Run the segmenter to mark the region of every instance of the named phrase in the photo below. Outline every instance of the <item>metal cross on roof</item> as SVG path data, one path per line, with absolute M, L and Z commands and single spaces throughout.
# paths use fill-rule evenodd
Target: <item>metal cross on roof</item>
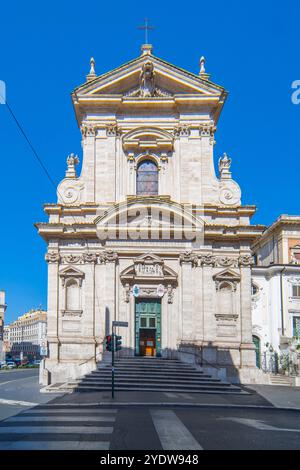
M 145 23 L 143 26 L 140 26 L 137 28 L 145 31 L 145 44 L 148 44 L 148 31 L 153 30 L 156 28 L 154 27 L 149 25 L 148 20 L 148 18 L 146 18 L 144 19 Z

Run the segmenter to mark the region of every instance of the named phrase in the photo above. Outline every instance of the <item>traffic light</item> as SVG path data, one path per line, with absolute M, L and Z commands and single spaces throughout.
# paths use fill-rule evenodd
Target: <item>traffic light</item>
M 122 342 L 122 336 L 117 336 L 116 334 L 115 339 L 116 339 L 115 344 L 116 345 L 115 350 L 117 351 L 121 350 Z
M 107 335 L 106 338 L 106 351 L 112 351 L 112 337 L 111 335 Z

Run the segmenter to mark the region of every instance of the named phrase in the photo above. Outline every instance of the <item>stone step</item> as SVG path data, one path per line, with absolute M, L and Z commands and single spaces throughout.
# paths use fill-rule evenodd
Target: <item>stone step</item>
M 142 360 L 144 359 L 126 360 L 119 360 L 115 358 L 115 363 L 121 365 L 134 365 L 161 366 L 167 367 L 170 366 L 179 366 L 188 368 L 192 368 L 195 366 L 192 364 L 184 363 L 180 361 L 175 360 L 155 359 L 150 359 Z
M 204 385 L 210 385 L 213 387 L 219 386 L 224 387 L 231 387 L 232 385 L 228 382 L 208 380 L 195 380 L 191 382 L 187 382 L 183 380 L 179 380 L 157 379 L 156 378 L 146 379 L 139 378 L 138 380 L 126 377 L 122 378 L 115 376 L 115 383 L 130 384 L 135 384 L 139 387 L 150 384 L 162 385 L 168 385 L 172 387 L 176 386 L 181 387 L 181 386 L 192 387 L 192 388 Z M 100 379 L 93 380 L 88 377 L 84 377 L 79 383 L 81 384 L 85 384 L 89 383 L 94 385 L 101 384 L 111 383 L 111 377 L 107 377 Z
M 155 359 L 141 360 L 143 359 L 132 360 L 126 361 L 128 360 L 119 360 L 115 357 L 115 363 L 128 365 L 131 364 L 136 364 L 136 365 L 140 364 L 153 365 L 162 365 L 167 367 L 169 365 L 177 366 L 190 367 L 194 367 L 194 365 L 193 364 L 185 363 L 175 360 L 165 360 Z
M 203 383 L 203 380 L 209 380 L 213 382 L 220 382 L 220 379 L 206 375 L 204 376 L 200 375 L 191 377 L 187 377 L 183 375 L 178 374 L 177 376 L 170 376 L 166 374 L 123 374 L 118 371 L 115 371 L 115 377 L 122 379 L 135 380 L 139 381 L 140 380 L 167 380 L 170 382 L 177 382 L 177 380 L 182 381 L 193 382 L 196 380 Z M 87 374 L 82 380 L 88 379 L 95 380 L 109 379 L 111 376 L 111 370 L 109 373 L 96 375 L 97 374 Z
M 246 393 L 239 388 L 212 376 L 197 369 L 194 365 L 183 363 L 177 359 L 170 360 L 159 358 L 133 358 L 118 359 L 115 364 L 115 382 L 116 390 L 123 391 L 147 391 L 166 392 L 170 391 L 174 392 L 229 393 L 234 393 L 239 394 Z M 103 366 L 103 362 L 98 369 L 85 376 L 81 381 L 70 383 L 69 386 L 75 391 L 79 392 L 84 391 L 107 391 L 111 390 L 111 365 L 107 363 Z
M 208 392 L 231 393 L 240 394 L 243 392 L 238 388 L 234 388 L 231 386 L 221 386 L 203 385 L 195 387 L 187 386 L 182 385 L 182 387 L 175 384 L 171 387 L 170 384 L 162 384 L 158 385 L 154 384 L 150 384 L 138 386 L 137 384 L 132 385 L 130 384 L 121 384 L 116 383 L 115 386 L 115 391 L 143 391 L 176 392 L 187 392 L 191 393 Z M 85 391 L 89 392 L 98 391 L 111 391 L 111 385 L 104 384 L 98 385 L 84 384 L 80 383 L 73 388 L 74 392 L 78 392 Z
M 124 366 L 126 365 L 115 364 L 115 367 L 119 369 L 120 370 L 124 370 L 128 371 L 132 370 L 149 371 L 173 371 L 194 372 L 201 372 L 201 370 L 198 371 L 196 368 L 187 368 L 179 366 L 171 366 L 163 367 L 165 366 L 139 365 L 132 365 Z M 107 368 L 111 367 L 111 364 L 98 369 L 99 370 L 107 369 Z
M 292 385 L 292 381 L 289 377 L 277 375 L 273 376 L 271 376 L 270 379 L 271 384 L 276 385 L 283 385 L 290 386 Z
M 134 377 L 138 378 L 142 376 L 147 377 L 165 377 L 171 379 L 183 378 L 188 380 L 199 379 L 211 378 L 211 375 L 202 373 L 196 373 L 172 372 L 172 373 L 164 371 L 162 372 L 145 372 L 141 373 L 138 371 L 120 371 L 119 369 L 115 369 L 115 373 L 119 376 L 130 377 Z M 87 376 L 99 378 L 109 376 L 111 375 L 111 368 L 100 371 L 94 371 L 87 375 Z
M 181 379 L 172 380 L 165 378 L 156 378 L 152 377 L 146 378 L 148 377 L 142 378 L 138 377 L 121 377 L 115 374 L 115 382 L 122 383 L 135 383 L 139 384 L 146 383 L 161 383 L 178 384 L 197 385 L 206 384 L 219 385 L 219 384 L 227 386 L 231 384 L 227 382 L 222 382 L 217 379 L 202 379 L 204 380 L 198 379 L 191 380 Z M 109 383 L 111 380 L 111 376 L 106 377 L 98 378 L 86 377 L 82 379 L 81 383 Z

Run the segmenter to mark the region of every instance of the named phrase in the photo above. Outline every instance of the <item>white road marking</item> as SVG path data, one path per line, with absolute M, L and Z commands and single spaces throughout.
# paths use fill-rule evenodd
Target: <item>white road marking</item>
M 165 396 L 167 396 L 169 398 L 178 398 L 177 394 L 176 393 L 168 392 L 164 392 Z
M 46 421 L 56 422 L 77 421 L 75 422 L 81 421 L 85 421 L 108 422 L 115 422 L 116 418 L 115 416 L 94 416 L 96 415 L 90 416 L 24 416 L 21 415 L 6 419 L 5 422 L 14 423 L 18 423 L 23 421 L 30 422 L 39 422 Z
M 108 441 L 0 441 L 0 450 L 109 450 L 110 442 Z
M 63 433 L 76 434 L 111 434 L 113 431 L 113 427 L 83 426 L 11 426 L 5 426 L 1 425 L 0 428 L 0 434 L 16 434 L 14 433 L 23 434 L 28 434 L 35 433 L 33 434 L 48 433 L 54 433 L 59 434 Z
M 201 450 L 203 449 L 190 432 L 173 411 L 169 410 L 151 410 L 151 414 L 154 425 L 162 446 L 164 450 Z
M 39 404 L 37 403 L 28 402 L 24 401 L 15 400 L 1 399 L 0 397 L 0 404 L 3 404 L 15 406 L 27 406 L 31 407 L 36 406 Z
M 100 409 L 102 408 L 97 409 L 81 408 L 82 409 L 59 408 L 55 409 L 51 408 L 52 409 L 46 408 L 36 408 L 31 410 L 25 411 L 22 413 L 23 415 L 27 414 L 31 414 L 56 413 L 62 413 L 73 414 L 77 413 L 84 414 L 88 414 L 89 412 L 93 415 L 100 414 L 98 415 L 105 414 L 112 414 L 117 412 L 117 410 L 115 409 Z
M 300 429 L 280 428 L 269 425 L 261 421 L 253 419 L 239 418 L 220 418 L 218 419 L 224 420 L 228 420 L 251 427 L 261 430 L 268 431 L 272 431 L 291 432 L 300 432 Z

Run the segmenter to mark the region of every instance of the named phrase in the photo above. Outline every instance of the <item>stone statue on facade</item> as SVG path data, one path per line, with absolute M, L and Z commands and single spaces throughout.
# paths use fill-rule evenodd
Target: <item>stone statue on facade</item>
M 226 153 L 225 153 L 222 155 L 224 156 L 219 158 L 218 165 L 219 170 L 221 179 L 227 179 L 231 178 L 231 174 L 230 169 L 232 161 L 231 158 L 228 157 Z
M 147 62 L 143 65 L 140 77 L 140 82 L 141 96 L 145 97 L 149 97 L 154 96 L 155 90 L 155 78 L 154 67 L 152 62 Z
M 76 178 L 76 171 L 75 166 L 79 163 L 79 159 L 78 156 L 73 153 L 71 153 L 67 158 L 67 165 L 66 178 Z

